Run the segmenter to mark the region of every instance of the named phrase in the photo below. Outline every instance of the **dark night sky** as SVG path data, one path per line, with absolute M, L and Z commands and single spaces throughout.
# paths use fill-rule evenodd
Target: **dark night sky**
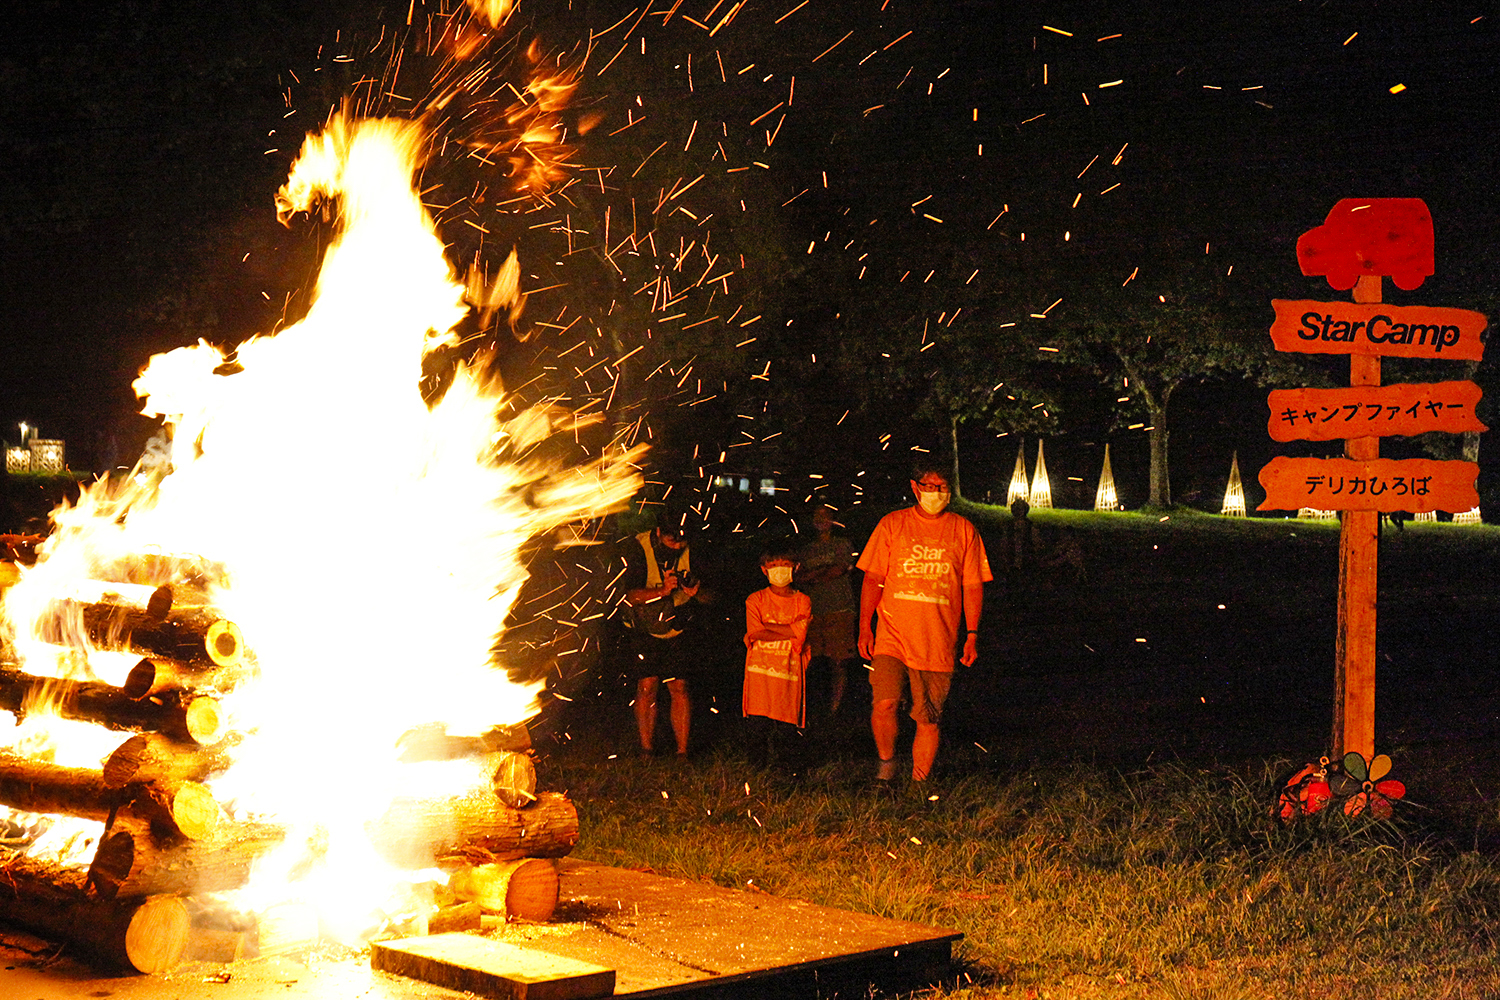
M 770 188 L 755 194 L 794 248 L 845 233 L 864 242 L 820 267 L 909 267 L 936 240 L 986 253 L 987 223 L 1009 204 L 1008 226 L 1044 247 L 1069 232 L 1068 269 L 1111 268 L 1135 255 L 1142 264 L 1209 243 L 1216 258 L 1246 274 L 1246 297 L 1329 295 L 1297 272 L 1291 246 L 1341 196 L 1424 196 L 1438 226 L 1438 276 L 1407 300 L 1483 309 L 1494 276 L 1497 30 L 1486 4 L 1303 2 L 1009 5 L 977 1 L 815 0 L 777 26 L 795 0 L 754 0 L 710 45 L 701 29 L 649 19 L 650 52 L 693 53 L 701 76 L 714 55 L 773 74 L 767 95 L 796 75 L 796 108 L 771 151 Z M 86 23 L 70 4 L 33 2 L 11 15 L 0 55 L 0 331 L 0 424 L 11 439 L 22 419 L 68 440 L 75 468 L 127 461 L 141 430 L 128 384 L 152 353 L 201 337 L 231 342 L 274 326 L 288 293 L 306 286 L 318 250 L 306 232 L 277 226 L 270 202 L 302 133 L 320 120 L 306 99 L 338 31 L 366 37 L 405 19 L 406 5 L 346 4 L 144 2 L 90 6 Z M 631 52 L 610 76 L 586 78 L 582 95 L 616 117 L 639 95 L 644 109 L 677 98 L 679 77 Z M 561 49 L 634 8 L 629 2 L 522 3 L 526 24 Z M 720 106 L 756 114 L 770 104 L 747 90 Z M 597 163 L 620 148 L 599 137 L 582 158 Z M 705 141 L 699 166 L 720 169 Z M 920 212 L 944 218 L 940 238 Z M 847 32 L 853 33 L 826 58 L 812 60 Z M 866 231 L 872 217 L 886 219 L 878 237 Z M 284 120 L 288 92 L 299 114 Z M 1108 161 L 1128 142 L 1119 167 Z

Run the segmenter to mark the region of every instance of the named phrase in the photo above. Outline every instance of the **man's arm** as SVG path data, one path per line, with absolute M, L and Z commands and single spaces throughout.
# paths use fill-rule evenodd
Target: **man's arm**
M 963 585 L 963 607 L 967 630 L 960 661 L 965 666 L 971 666 L 977 658 L 977 633 L 983 605 L 983 586 L 979 583 Z
M 861 590 L 858 650 L 862 658 L 868 660 L 873 656 L 874 634 L 871 622 L 883 591 L 884 577 L 868 570 L 865 573 Z

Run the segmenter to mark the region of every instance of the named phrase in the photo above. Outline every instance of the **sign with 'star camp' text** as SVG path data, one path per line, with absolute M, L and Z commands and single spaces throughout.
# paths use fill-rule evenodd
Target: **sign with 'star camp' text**
M 1337 388 L 1306 388 L 1270 391 L 1268 435 L 1275 441 L 1348 439 L 1357 437 L 1410 436 L 1435 431 L 1454 433 L 1488 430 L 1476 417 L 1476 407 L 1483 394 L 1479 386 L 1470 380 L 1435 383 Z
M 1456 308 L 1273 299 L 1275 318 L 1270 330 L 1277 351 L 1307 353 L 1362 354 L 1480 361 L 1484 349 L 1479 337 L 1488 325 L 1483 313 Z
M 1408 511 L 1413 513 L 1440 510 L 1460 513 L 1477 507 L 1479 502 L 1475 484 L 1479 469 L 1477 463 L 1420 459 L 1394 459 L 1296 458 L 1278 456 L 1260 470 L 1259 480 L 1267 495 L 1259 510 L 1296 510 L 1306 507 L 1324 510 Z

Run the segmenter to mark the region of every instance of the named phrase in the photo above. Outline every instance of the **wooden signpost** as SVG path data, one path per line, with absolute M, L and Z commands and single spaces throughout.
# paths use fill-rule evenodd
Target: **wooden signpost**
M 1277 390 L 1270 393 L 1268 431 L 1275 441 L 1345 439 L 1345 458 L 1274 458 L 1259 474 L 1267 495 L 1260 508 L 1342 510 L 1332 751 L 1339 756 L 1355 750 L 1368 761 L 1374 757 L 1374 713 L 1378 519 L 1381 512 L 1466 511 L 1478 506 L 1476 462 L 1379 458 L 1380 436 L 1485 430 L 1475 413 L 1482 392 L 1472 381 L 1381 386 L 1381 356 L 1473 361 L 1482 358 L 1486 317 L 1470 310 L 1382 304 L 1382 277 L 1393 276 L 1400 288 L 1413 289 L 1434 271 L 1431 217 L 1419 199 L 1342 199 L 1323 225 L 1303 234 L 1296 249 L 1304 275 L 1325 275 L 1334 288 L 1353 288 L 1352 302 L 1274 300 L 1275 319 L 1270 332 L 1278 351 L 1350 354 L 1350 388 Z

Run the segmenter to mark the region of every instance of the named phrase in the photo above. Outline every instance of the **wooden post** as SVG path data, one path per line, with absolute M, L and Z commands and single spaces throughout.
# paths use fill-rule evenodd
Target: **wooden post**
M 1345 510 L 1341 521 L 1338 609 L 1332 749 L 1338 757 L 1355 750 L 1368 761 L 1374 757 L 1377 571 L 1379 512 L 1372 510 Z M 1350 354 L 1350 386 L 1380 386 L 1382 361 L 1378 355 Z M 1359 460 L 1379 459 L 1379 437 L 1364 437 L 1345 439 L 1345 456 Z M 1382 277 L 1361 276 L 1354 289 L 1353 302 L 1372 304 L 1382 302 Z

